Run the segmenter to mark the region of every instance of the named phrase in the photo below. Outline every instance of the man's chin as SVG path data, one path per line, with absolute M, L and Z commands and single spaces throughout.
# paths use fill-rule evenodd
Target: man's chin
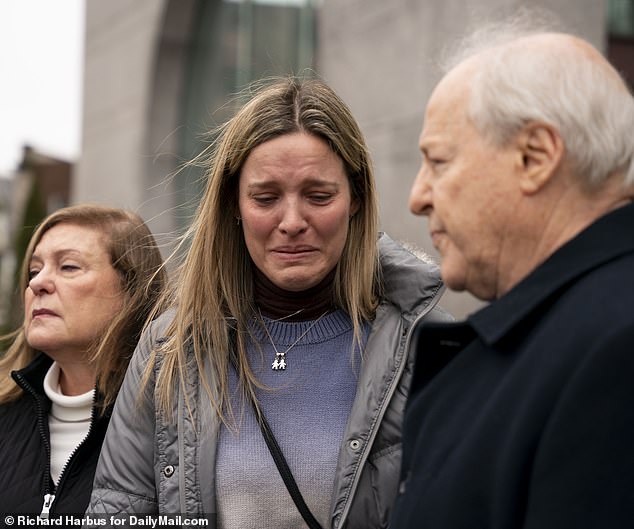
M 493 301 L 496 297 L 496 292 L 492 289 L 483 284 L 468 283 L 463 275 L 452 274 L 449 272 L 445 274 L 441 268 L 441 276 L 443 281 L 449 290 L 456 292 L 466 292 L 478 299 L 485 302 Z
M 455 263 L 449 258 L 441 258 L 441 277 L 446 286 L 452 291 L 461 292 L 466 290 L 466 273 L 462 267 L 455 266 Z

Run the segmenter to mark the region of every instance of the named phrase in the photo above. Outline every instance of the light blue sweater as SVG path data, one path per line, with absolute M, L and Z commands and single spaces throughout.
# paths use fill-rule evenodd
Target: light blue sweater
M 342 310 L 325 315 L 312 328 L 313 322 L 288 322 L 263 319 L 279 352 L 284 351 L 306 332 L 286 356 L 287 370 L 273 371 L 271 365 L 275 358 L 275 351 L 260 324 L 256 324 L 254 334 L 261 346 L 261 350 L 251 343 L 248 350 L 251 365 L 259 381 L 271 389 L 258 390 L 258 398 L 306 503 L 323 527 L 328 527 L 334 479 L 340 445 L 356 390 L 360 356 L 357 349 L 352 353 L 353 336 L 351 319 Z M 278 529 L 295 529 L 303 526 L 303 522 L 276 468 L 250 406 L 242 407 L 236 392 L 236 378 L 232 372 L 230 383 L 234 391 L 237 414 L 244 410 L 237 433 L 221 428 L 216 465 L 216 486 L 219 529 L 241 529 L 271 527 Z

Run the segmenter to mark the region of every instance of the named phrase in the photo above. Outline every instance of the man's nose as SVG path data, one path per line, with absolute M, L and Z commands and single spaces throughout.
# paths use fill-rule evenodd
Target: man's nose
M 430 212 L 433 206 L 432 199 L 432 190 L 429 177 L 427 176 L 427 172 L 424 166 L 422 166 L 418 173 L 410 191 L 409 204 L 409 208 L 412 213 L 416 215 L 429 215 Z

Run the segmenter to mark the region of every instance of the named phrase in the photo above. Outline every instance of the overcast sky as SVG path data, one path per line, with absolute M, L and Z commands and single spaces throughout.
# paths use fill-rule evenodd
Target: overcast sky
M 22 145 L 27 143 L 47 154 L 73 161 L 80 153 L 80 134 L 83 66 L 84 0 L 0 0 L 0 175 L 5 175 L 15 169 L 21 158 Z

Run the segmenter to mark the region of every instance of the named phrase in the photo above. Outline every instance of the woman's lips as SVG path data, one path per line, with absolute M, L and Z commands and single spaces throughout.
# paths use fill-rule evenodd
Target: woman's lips
M 59 316 L 54 311 L 47 309 L 36 309 L 32 311 L 32 318 L 50 316 Z
M 289 247 L 285 246 L 283 247 L 277 247 L 271 250 L 274 255 L 281 259 L 286 260 L 297 260 L 312 254 L 318 250 L 314 247 L 310 246 L 305 246 Z

